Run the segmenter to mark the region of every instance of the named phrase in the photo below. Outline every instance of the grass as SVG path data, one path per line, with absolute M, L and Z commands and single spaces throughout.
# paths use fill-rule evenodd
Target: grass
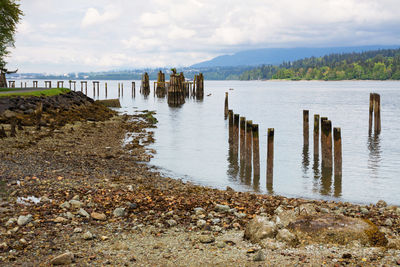
M 50 89 L 46 89 L 38 91 L 26 92 L 16 92 L 0 94 L 0 97 L 6 97 L 23 96 L 21 97 L 27 96 L 25 97 L 34 96 L 51 96 L 68 93 L 70 90 L 66 88 L 52 88 Z M 0 88 L 0 92 L 4 92 L 11 91 L 15 90 L 15 88 Z M 19 88 L 21 90 L 25 88 Z

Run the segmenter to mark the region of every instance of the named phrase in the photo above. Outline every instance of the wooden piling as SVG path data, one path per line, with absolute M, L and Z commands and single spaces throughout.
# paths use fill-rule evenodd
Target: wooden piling
M 326 144 L 325 137 L 322 132 L 322 126 L 323 122 L 327 120 L 329 118 L 325 117 L 320 117 L 320 125 L 321 129 L 320 136 L 321 155 L 321 159 L 322 159 L 324 154 L 325 154 L 326 147 L 325 146 Z
M 16 125 L 17 121 L 16 117 L 12 117 L 11 120 L 10 125 L 11 123 L 10 127 L 11 125 L 11 130 L 10 137 L 15 137 L 16 135 Z
M 124 85 L 125 84 L 121 83 L 121 95 L 123 98 Z
M 269 128 L 268 131 L 267 136 L 268 134 L 267 141 L 267 175 L 266 173 L 267 179 L 267 188 L 270 193 L 273 191 L 273 173 L 274 149 L 274 128 Z
M 371 134 L 372 130 L 373 117 L 374 105 L 374 98 L 375 94 L 374 93 L 370 93 L 369 111 L 369 134 Z
M 182 76 L 175 73 L 174 73 L 170 75 L 170 84 L 168 88 L 168 105 L 171 106 L 179 106 L 185 103 L 185 95 L 184 91 L 183 84 Z
M 134 99 L 135 95 L 135 82 L 132 82 L 132 96 Z
M 233 136 L 233 152 L 236 159 L 239 149 L 239 116 L 241 115 L 237 114 L 234 114 L 234 119 Z
M 381 131 L 381 126 L 380 109 L 380 96 L 379 94 L 375 94 L 374 97 L 374 129 L 375 133 L 379 134 Z
M 334 149 L 334 170 L 335 176 L 337 175 L 341 175 L 342 173 L 342 149 L 341 132 L 341 128 L 336 127 L 333 129 Z
M 313 134 L 314 152 L 314 158 L 319 156 L 319 124 L 320 116 L 317 114 L 315 114 L 314 117 L 314 130 Z
M 108 95 L 107 82 L 105 84 L 105 97 L 106 99 Z
M 121 87 L 119 82 L 118 85 L 118 98 L 120 98 L 120 87 Z
M 249 168 L 251 168 L 252 162 L 252 120 L 247 120 L 246 123 L 246 157 L 245 155 L 246 166 Z
M 240 160 L 243 161 L 245 157 L 245 145 L 246 147 L 245 138 L 246 134 L 245 130 L 246 124 L 246 118 L 244 117 L 240 117 Z
M 252 125 L 253 149 L 253 166 L 254 176 L 255 178 L 260 176 L 260 166 L 259 147 L 259 128 L 258 124 L 254 124 Z
M 303 141 L 304 146 L 309 146 L 309 110 L 303 110 L 303 137 L 304 143 Z
M 322 140 L 324 144 L 324 150 L 322 156 L 322 168 L 327 168 L 331 169 L 332 167 L 332 125 L 330 120 L 323 120 L 321 126 L 321 133 L 324 138 L 323 141 L 321 138 L 321 147 L 322 145 Z
M 141 93 L 146 96 L 148 96 L 150 93 L 150 91 L 149 76 L 147 72 L 146 72 L 142 75 L 141 86 Z
M 233 144 L 233 110 L 229 110 L 228 112 L 229 120 L 228 122 L 229 128 L 228 140 L 230 145 Z
M 229 110 L 228 103 L 228 92 L 225 92 L 225 102 L 224 111 L 224 115 L 225 119 L 227 119 L 228 113 L 228 108 Z
M 155 92 L 158 98 L 164 98 L 166 95 L 165 77 L 165 72 L 164 74 L 161 70 L 158 72 L 157 79 Z
M 204 78 L 202 73 L 199 73 L 199 75 L 197 75 L 196 74 L 194 83 L 195 85 L 195 95 L 196 99 L 203 99 L 204 95 Z

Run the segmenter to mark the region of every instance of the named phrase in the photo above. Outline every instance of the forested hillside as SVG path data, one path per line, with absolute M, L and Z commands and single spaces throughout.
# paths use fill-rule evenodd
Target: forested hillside
M 312 57 L 290 62 L 283 62 L 280 66 L 264 65 L 245 72 L 239 78 L 243 80 L 266 79 L 314 80 L 351 80 L 355 79 L 366 80 L 400 80 L 400 49 L 387 49 L 383 50 L 378 50 L 359 53 L 332 54 L 322 57 Z

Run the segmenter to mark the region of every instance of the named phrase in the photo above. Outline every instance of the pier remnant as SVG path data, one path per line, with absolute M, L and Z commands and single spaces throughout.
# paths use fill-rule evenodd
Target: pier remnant
M 229 144 L 232 145 L 233 143 L 233 123 L 234 125 L 233 118 L 233 110 L 229 110 L 228 113 L 229 120 L 228 123 L 229 127 L 228 136 Z
M 336 127 L 333 129 L 334 149 L 334 170 L 335 176 L 337 175 L 341 175 L 342 173 L 342 149 L 341 132 L 341 128 Z
M 317 114 L 315 114 L 314 117 L 314 129 L 313 134 L 314 152 L 314 157 L 318 157 L 319 155 L 319 124 L 320 116 Z
M 162 98 L 164 98 L 166 95 L 165 75 L 161 70 L 160 70 L 157 76 L 156 88 L 155 90 L 157 97 Z
M 380 108 L 380 95 L 375 93 L 374 96 L 374 130 L 376 134 L 379 134 L 381 131 L 381 125 Z
M 171 106 L 179 106 L 185 103 L 185 97 L 184 93 L 183 86 L 182 76 L 175 73 L 177 72 L 175 70 L 170 76 L 170 84 L 168 88 L 168 105 Z
M 149 77 L 147 72 L 146 72 L 142 75 L 141 86 L 141 93 L 146 96 L 148 96 L 150 94 L 150 90 Z
M 321 126 L 321 146 L 324 147 L 323 153 L 322 156 L 322 168 L 327 168 L 331 169 L 332 167 L 332 125 L 330 120 L 323 120 Z
M 228 92 L 225 92 L 225 100 L 224 111 L 224 115 L 225 119 L 227 119 L 229 107 L 228 106 Z
M 260 166 L 259 147 L 259 128 L 258 124 L 253 124 L 252 127 L 253 148 L 253 167 L 254 177 L 259 179 L 260 175 Z M 254 179 L 255 182 L 258 179 Z
M 273 190 L 273 173 L 274 149 L 274 128 L 269 128 L 267 134 L 267 175 L 266 173 L 267 179 L 267 190 L 271 193 Z
M 245 145 L 246 147 L 245 139 L 246 133 L 245 129 L 246 125 L 246 118 L 244 117 L 240 117 L 240 161 L 243 162 L 245 157 Z
M 308 147 L 309 145 L 309 110 L 303 110 L 303 138 L 304 142 L 303 143 L 305 147 Z

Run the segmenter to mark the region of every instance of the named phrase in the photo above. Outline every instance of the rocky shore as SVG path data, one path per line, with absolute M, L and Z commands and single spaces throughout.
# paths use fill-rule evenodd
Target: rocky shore
M 156 126 L 155 112 L 141 111 L 132 116 L 120 115 L 76 93 L 54 101 L 48 106 L 43 104 L 43 113 L 40 119 L 41 128 L 37 130 L 36 102 L 16 100 L 12 106 L 0 101 L 1 120 L 8 137 L 0 140 L 0 266 L 38 266 L 59 265 L 82 266 L 319 266 L 400 266 L 400 207 L 386 205 L 384 201 L 369 205 L 306 200 L 239 192 L 230 189 L 220 190 L 200 186 L 161 176 L 156 169 L 146 164 L 156 152 L 146 148 L 147 144 L 154 142 L 152 128 Z M 11 138 L 9 120 L 14 117 L 21 121 L 21 129 Z

